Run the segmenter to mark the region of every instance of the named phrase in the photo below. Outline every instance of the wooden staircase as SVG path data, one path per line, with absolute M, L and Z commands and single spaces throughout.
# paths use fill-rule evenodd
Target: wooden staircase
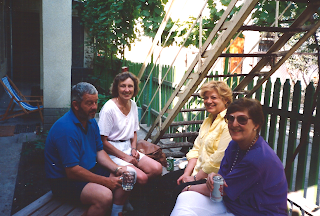
M 173 134 L 166 133 L 170 126 L 179 126 L 194 124 L 201 124 L 203 121 L 193 121 L 173 122 L 178 113 L 185 112 L 204 111 L 204 108 L 190 109 L 182 109 L 188 100 L 192 97 L 198 96 L 195 92 L 200 85 L 208 76 L 208 72 L 219 57 L 257 57 L 261 58 L 254 68 L 250 71 L 234 89 L 233 93 L 236 98 L 239 95 L 250 97 L 273 74 L 320 26 L 320 21 L 315 19 L 313 23 L 307 25 L 307 23 L 320 6 L 320 1 L 314 1 L 309 4 L 299 17 L 287 28 L 273 27 L 247 26 L 243 24 L 254 8 L 259 0 L 246 0 L 240 10 L 234 15 L 230 21 L 226 21 L 238 0 L 232 0 L 222 16 L 210 34 L 207 40 L 202 46 L 199 52 L 186 72 L 170 98 L 164 106 L 146 135 L 145 140 L 151 139 L 153 143 L 159 143 L 160 139 L 183 137 L 196 137 L 198 132 L 173 133 Z M 273 44 L 267 52 L 254 54 L 249 53 L 245 54 L 222 53 L 236 34 L 241 31 L 279 32 L 282 33 L 281 37 Z M 298 32 L 303 32 L 305 33 L 295 45 L 290 49 L 285 51 L 281 51 L 290 38 Z M 164 149 L 176 147 L 192 147 L 193 142 L 182 142 L 178 143 L 158 144 Z M 259 77 L 255 86 L 249 90 L 248 85 L 255 77 Z M 271 69 L 267 71 L 261 71 L 266 65 L 270 65 Z M 211 42 L 216 36 L 217 38 L 213 45 L 208 49 Z M 172 156 L 181 155 L 185 153 L 177 152 L 172 154 Z M 162 118 L 166 112 L 168 116 Z M 198 63 L 198 69 L 195 68 Z

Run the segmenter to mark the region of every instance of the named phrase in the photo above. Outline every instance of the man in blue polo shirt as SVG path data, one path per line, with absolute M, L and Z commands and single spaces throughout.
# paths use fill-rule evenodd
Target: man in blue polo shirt
M 90 205 L 86 215 L 105 215 L 112 205 L 112 215 L 121 215 L 122 207 L 129 193 L 122 190 L 120 176 L 127 168 L 119 166 L 112 161 L 103 149 L 99 129 L 96 121 L 94 117 L 97 110 L 98 97 L 98 93 L 95 87 L 88 83 L 82 82 L 72 87 L 71 98 L 72 99 L 71 110 L 59 119 L 52 127 L 48 135 L 45 146 L 45 165 L 46 173 L 53 195 L 61 199 L 69 201 L 80 201 L 81 203 Z

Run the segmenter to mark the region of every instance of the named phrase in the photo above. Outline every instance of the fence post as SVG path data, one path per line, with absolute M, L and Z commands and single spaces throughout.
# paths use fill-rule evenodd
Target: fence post
M 262 87 L 261 85 L 257 91 L 256 91 L 255 95 L 255 99 L 261 102 L 262 88 Z
M 297 137 L 298 121 L 296 117 L 295 119 L 295 116 L 300 115 L 299 110 L 300 110 L 301 96 L 301 85 L 300 81 L 296 81 L 298 82 L 294 85 L 294 90 L 293 95 L 291 112 L 290 121 L 289 137 L 288 139 L 287 156 L 286 163 L 291 160 L 292 157 L 295 149 L 297 145 Z M 295 190 L 295 186 L 293 184 L 293 169 L 294 165 L 292 162 L 291 167 L 286 167 L 286 176 L 288 184 L 289 190 L 290 188 L 293 192 Z
M 253 78 L 250 83 L 248 85 L 247 90 L 251 90 L 253 88 L 254 80 Z M 252 96 L 249 97 L 252 98 Z
M 314 185 L 318 185 L 319 177 L 320 159 L 319 154 L 320 156 L 320 123 L 319 125 L 320 119 L 320 97 L 318 93 L 317 98 L 317 106 L 316 108 L 317 112 L 313 122 L 314 127 L 314 131 L 312 147 L 311 158 L 310 162 L 311 166 L 310 165 L 309 179 L 308 186 Z M 319 205 L 319 193 L 317 193 L 316 204 Z M 319 190 L 319 186 L 317 189 Z
M 277 154 L 281 161 L 284 162 L 284 151 L 285 141 L 287 122 L 288 114 L 288 110 L 290 95 L 290 81 L 288 78 L 283 86 L 283 88 L 282 101 L 280 117 L 279 128 L 279 132 L 277 150 Z
M 304 187 L 306 170 L 307 160 L 308 148 L 308 144 L 305 145 L 305 146 L 300 149 L 298 156 L 298 165 L 297 169 L 296 186 L 296 190 L 303 189 Z M 304 114 L 303 112 L 304 119 L 307 119 L 310 114 L 312 107 L 313 97 L 315 89 L 314 88 L 313 83 L 310 83 L 306 89 L 306 90 L 304 98 Z M 302 121 L 301 131 L 301 135 L 302 134 L 306 133 L 303 131 L 307 130 L 308 135 L 310 131 L 310 125 L 307 124 L 307 120 L 306 121 Z M 309 142 L 309 136 L 309 134 L 306 139 L 302 141 L 300 137 L 300 143 L 303 142 Z
M 233 90 L 238 84 L 238 77 L 229 77 L 228 81 L 229 80 L 232 80 L 231 89 Z M 238 73 L 233 73 L 236 74 Z
M 270 123 L 269 133 L 268 142 L 271 147 L 271 148 L 275 150 L 275 138 L 277 119 L 277 115 L 272 113 L 278 110 L 279 104 L 279 97 L 281 84 L 279 78 L 277 78 L 275 83 L 274 84 L 273 94 L 272 103 L 272 107 Z
M 227 84 L 231 89 L 232 87 L 232 83 L 233 85 L 232 81 L 232 77 L 229 77 L 227 80 Z M 230 73 L 227 74 L 230 75 Z
M 148 95 L 149 99 L 148 101 L 150 102 L 151 100 L 153 95 L 152 94 L 152 88 L 153 88 L 152 84 L 153 80 L 153 76 L 151 76 L 155 73 L 151 72 L 149 82 L 149 91 Z M 147 119 L 147 126 L 149 127 L 151 123 L 151 103 L 148 110 L 147 109 L 148 114 Z M 150 65 L 151 69 L 153 66 L 152 62 Z M 147 104 L 149 104 L 148 102 Z
M 270 78 L 269 78 L 266 84 L 265 90 L 264 101 L 264 105 L 265 109 L 264 110 L 265 124 L 262 126 L 261 131 L 261 136 L 265 138 L 266 140 L 268 120 L 268 115 L 266 111 L 266 108 L 268 108 L 270 104 L 271 90 L 271 83 Z
M 243 96 L 245 95 L 242 94 L 238 95 L 238 97 L 239 99 L 245 97 Z M 244 76 L 241 76 L 239 79 L 239 84 L 244 78 Z

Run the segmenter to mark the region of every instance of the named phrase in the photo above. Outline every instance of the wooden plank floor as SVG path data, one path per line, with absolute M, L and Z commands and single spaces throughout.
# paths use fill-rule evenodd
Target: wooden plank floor
M 287 197 L 288 199 L 288 201 L 290 201 L 295 205 L 299 207 L 301 209 L 305 211 L 308 215 L 319 216 L 320 216 L 320 210 L 319 206 L 316 205 L 312 203 L 303 197 L 297 192 L 290 192 Z
M 51 191 L 41 197 L 37 200 L 32 203 L 13 215 L 14 216 L 68 216 L 80 216 L 85 215 L 87 208 L 82 206 L 78 206 L 65 203 L 63 203 L 53 198 L 52 192 Z

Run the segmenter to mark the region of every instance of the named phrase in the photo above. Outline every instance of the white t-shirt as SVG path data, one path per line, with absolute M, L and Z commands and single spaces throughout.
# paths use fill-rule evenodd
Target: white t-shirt
M 100 131 L 100 135 L 107 136 L 109 140 L 115 140 L 113 141 L 122 140 L 128 140 L 134 137 L 134 132 L 139 130 L 138 111 L 136 103 L 131 99 L 131 107 L 130 111 L 127 116 L 123 114 L 113 100 L 108 100 L 102 108 L 99 114 L 99 120 L 98 124 Z

